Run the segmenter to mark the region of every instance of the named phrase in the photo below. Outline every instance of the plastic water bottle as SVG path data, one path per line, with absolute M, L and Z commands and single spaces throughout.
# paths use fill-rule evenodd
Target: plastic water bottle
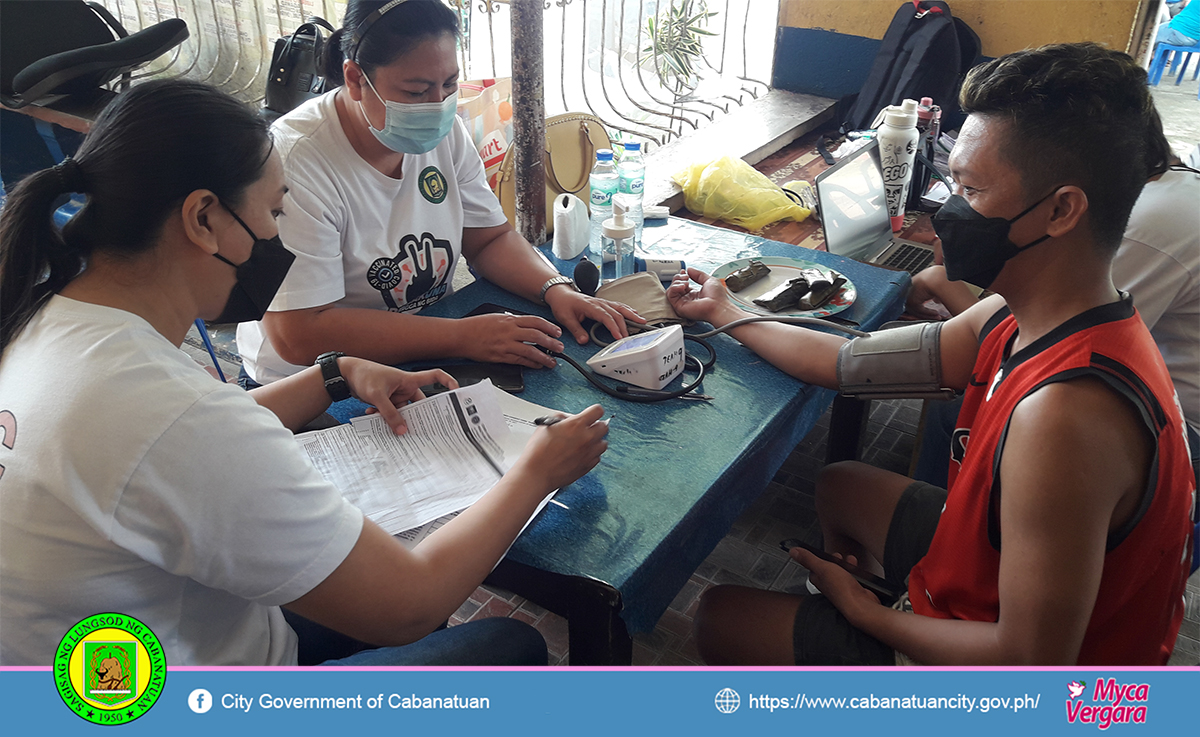
M 643 221 L 643 205 L 645 170 L 645 165 L 641 150 L 641 143 L 624 143 L 625 152 L 617 168 L 619 176 L 619 193 L 626 207 L 627 219 L 633 222 L 636 231 L 635 240 L 640 247 L 642 239 Z
M 932 150 L 930 142 L 930 135 L 936 108 L 931 97 L 922 97 L 916 109 L 916 128 L 918 135 L 916 146 L 916 151 L 932 161 Z M 921 206 L 922 197 L 928 189 L 930 178 L 930 174 L 927 168 L 918 161 L 914 161 L 907 195 L 905 199 L 906 209 L 910 210 L 917 209 Z
M 884 109 L 883 125 L 879 126 L 879 158 L 883 168 L 883 193 L 887 200 L 888 214 L 892 216 L 892 232 L 897 232 L 904 224 L 904 203 L 908 196 L 908 188 L 912 180 L 913 158 L 917 152 L 917 139 L 921 136 L 917 131 L 917 100 L 906 100 L 899 105 L 891 105 Z
M 603 223 L 612 217 L 613 196 L 617 193 L 619 186 L 619 178 L 613 160 L 613 153 L 611 149 L 598 149 L 596 153 L 596 162 L 590 176 L 589 208 L 591 225 L 589 244 L 591 259 L 595 264 L 602 264 L 604 260 L 601 245 L 601 240 Z

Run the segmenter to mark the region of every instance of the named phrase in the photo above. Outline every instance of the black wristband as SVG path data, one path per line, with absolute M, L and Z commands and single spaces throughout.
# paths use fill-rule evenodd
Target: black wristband
M 347 383 L 341 373 L 337 359 L 344 356 L 344 353 L 334 351 L 323 354 L 318 357 L 316 363 L 320 367 L 326 390 L 334 403 L 350 398 L 351 393 Z

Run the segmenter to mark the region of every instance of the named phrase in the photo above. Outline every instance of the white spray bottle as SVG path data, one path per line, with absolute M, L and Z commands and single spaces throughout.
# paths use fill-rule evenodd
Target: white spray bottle
M 908 189 L 911 182 L 913 165 L 919 134 L 916 127 L 918 102 L 906 98 L 900 106 L 889 106 L 879 113 L 884 123 L 878 127 L 879 146 L 885 189 L 885 194 L 893 232 L 898 232 L 902 226 Z

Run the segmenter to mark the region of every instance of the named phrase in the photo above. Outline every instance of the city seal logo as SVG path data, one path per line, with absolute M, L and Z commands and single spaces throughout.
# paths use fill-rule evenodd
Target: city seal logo
M 447 184 L 445 178 L 436 166 L 429 166 L 420 173 L 418 180 L 419 189 L 423 197 L 433 204 L 441 204 L 447 197 Z
M 61 640 L 55 652 L 53 674 L 58 692 L 66 705 L 80 717 L 95 724 L 112 725 L 128 723 L 143 715 L 156 703 L 164 687 L 166 672 L 166 663 L 161 643 L 148 627 L 133 617 L 117 613 L 104 613 L 89 617 L 75 624 Z

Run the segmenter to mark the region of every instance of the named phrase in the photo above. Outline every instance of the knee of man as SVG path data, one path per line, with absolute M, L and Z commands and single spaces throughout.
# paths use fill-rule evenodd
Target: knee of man
M 847 491 L 860 488 L 862 483 L 861 474 L 862 469 L 865 464 L 857 461 L 843 461 L 825 466 L 819 473 L 815 485 L 816 502 L 819 515 L 823 506 L 826 510 L 832 505 L 843 499 Z
M 724 633 L 732 616 L 740 610 L 737 601 L 736 591 L 739 587 L 728 585 L 718 585 L 704 592 L 701 596 L 693 624 L 697 646 L 703 659 L 710 664 L 719 659 L 720 646 L 725 640 Z

